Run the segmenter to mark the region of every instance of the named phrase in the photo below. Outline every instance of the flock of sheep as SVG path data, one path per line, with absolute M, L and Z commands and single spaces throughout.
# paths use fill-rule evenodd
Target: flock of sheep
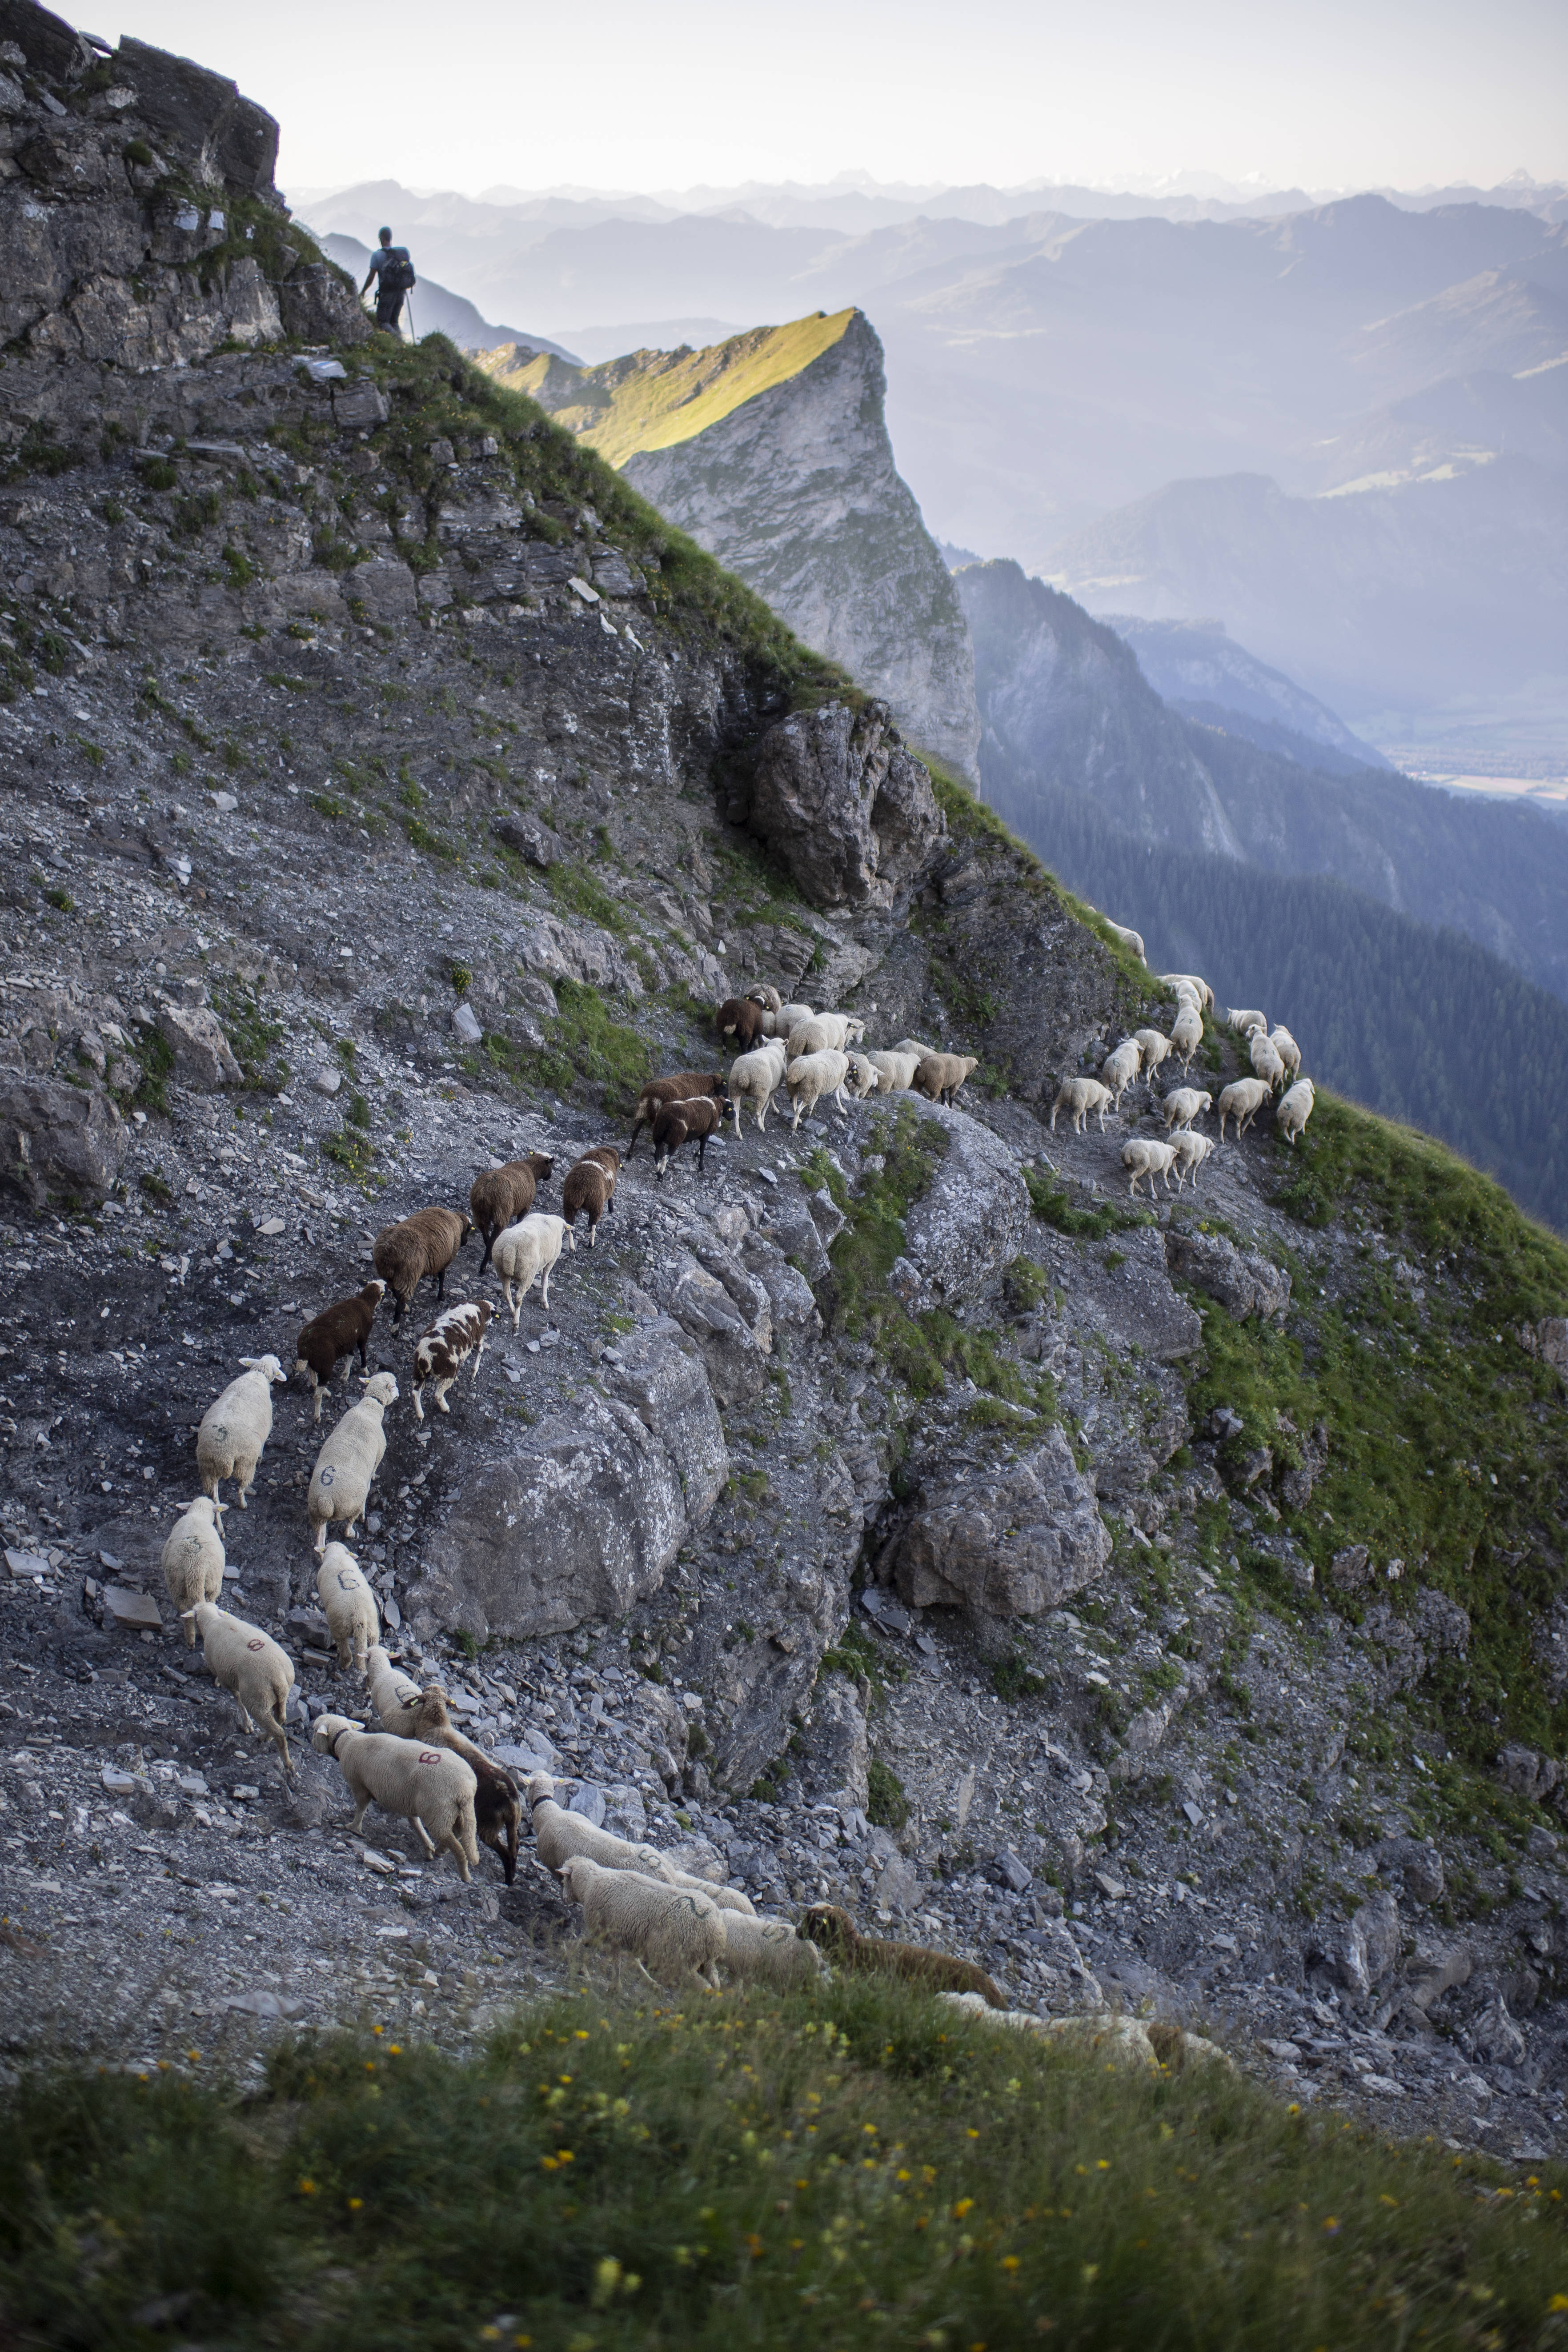
M 535 1208 L 538 1186 L 553 1176 L 553 1159 L 538 1152 L 479 1174 L 466 1212 L 430 1206 L 382 1230 L 373 1247 L 376 1278 L 317 1316 L 300 1332 L 293 1371 L 310 1386 L 315 1424 L 340 1361 L 358 1356 L 363 1393 L 328 1433 L 312 1470 L 307 1500 L 320 1599 L 342 1672 L 360 1674 L 382 1729 L 371 1732 L 343 1714 L 317 1714 L 311 1746 L 336 1761 L 353 1801 L 356 1832 L 371 1802 L 410 1822 L 429 1859 L 448 1851 L 466 1882 L 484 1840 L 513 1880 L 525 1802 L 540 1857 L 583 1907 L 586 1934 L 633 1956 L 660 1979 L 718 1982 L 718 1969 L 788 1983 L 813 1976 L 823 1965 L 814 1935 L 845 1964 L 842 1926 L 808 1913 L 804 1937 L 785 1922 L 757 1920 L 744 1894 L 685 1875 L 652 1846 L 626 1843 L 556 1802 L 548 1773 L 519 1782 L 452 1724 L 447 1693 L 403 1675 L 382 1645 L 376 1596 L 333 1526 L 353 1537 L 385 1451 L 384 1412 L 401 1393 L 393 1373 L 368 1371 L 368 1341 L 377 1308 L 389 1289 L 397 1330 L 424 1280 L 435 1279 L 438 1314 L 415 1342 L 413 1397 L 419 1419 L 427 1388 L 438 1412 L 465 1362 L 476 1379 L 493 1308 L 484 1300 L 445 1305 L 446 1273 L 476 1230 L 518 1330 L 523 1301 L 536 1280 L 548 1314 L 550 1274 L 586 1216 L 590 1247 L 613 1203 L 622 1156 L 607 1145 L 584 1153 L 563 1177 L 560 1216 Z M 680 1072 L 643 1087 L 626 1156 L 649 1127 L 658 1178 L 689 1140 L 702 1170 L 707 1145 L 732 1108 L 737 1139 L 748 1100 L 760 1130 L 781 1089 L 793 1106 L 792 1129 L 823 1100 L 847 1115 L 847 1097 L 910 1090 L 950 1104 L 978 1064 L 905 1038 L 884 1051 L 862 1052 L 863 1022 L 784 1001 L 768 987 L 719 1007 L 716 1026 L 740 1048 L 728 1073 Z M 271 1389 L 287 1377 L 279 1357 L 250 1357 L 201 1421 L 195 1447 L 203 1493 L 184 1507 L 163 1551 L 163 1575 L 192 1647 L 199 1633 L 208 1670 L 235 1697 L 244 1728 L 271 1737 L 286 1775 L 292 1773 L 285 1723 L 295 1665 L 271 1635 L 223 1610 L 222 1482 L 234 1479 L 244 1509 L 272 1427 Z M 1174 1054 L 1188 1072 L 1214 993 L 1196 975 L 1168 974 L 1178 1009 L 1170 1035 L 1142 1028 L 1107 1055 L 1100 1078 L 1068 1077 L 1052 1105 L 1051 1128 L 1064 1108 L 1079 1134 Z M 1275 1118 L 1293 1143 L 1313 1108 L 1295 1040 L 1254 1012 L 1232 1012 L 1228 1025 L 1247 1039 L 1254 1073 L 1219 1094 L 1220 1133 L 1232 1115 L 1240 1134 L 1289 1076 Z M 1193 1123 L 1215 1106 L 1210 1095 L 1184 1085 L 1158 1100 L 1170 1140 L 1133 1138 L 1122 1149 L 1131 1183 L 1195 1174 L 1215 1145 Z M 969 1964 L 913 1948 L 866 1944 L 866 1964 L 913 1969 L 929 1981 Z
M 396 1330 L 424 1280 L 435 1280 L 438 1314 L 415 1342 L 413 1397 L 419 1419 L 427 1388 L 438 1411 L 465 1362 L 476 1379 L 493 1308 L 482 1300 L 445 1305 L 446 1274 L 476 1230 L 518 1329 L 523 1302 L 536 1279 L 548 1314 L 550 1274 L 585 1216 L 590 1247 L 613 1203 L 622 1155 L 607 1145 L 584 1153 L 563 1177 L 560 1216 L 534 1207 L 539 1185 L 553 1177 L 553 1159 L 537 1152 L 478 1175 L 466 1211 L 430 1206 L 381 1231 L 373 1247 L 375 1278 L 314 1318 L 300 1333 L 293 1371 L 310 1386 L 315 1425 L 340 1362 L 358 1357 L 362 1393 L 326 1434 L 310 1475 L 307 1502 L 320 1600 L 342 1671 L 363 1676 L 379 1731 L 336 1713 L 315 1716 L 311 1747 L 335 1759 L 353 1803 L 356 1832 L 371 1802 L 410 1822 L 428 1858 L 448 1852 L 465 1882 L 487 1843 L 512 1883 L 525 1803 L 540 1856 L 583 1907 L 587 1934 L 634 1956 L 664 1981 L 694 1976 L 716 1985 L 720 1968 L 786 1984 L 816 1975 L 824 1964 L 816 1943 L 784 1922 L 757 1919 L 743 1893 L 685 1875 L 652 1846 L 628 1843 L 555 1802 L 548 1773 L 519 1782 L 452 1724 L 447 1693 L 403 1675 L 383 1646 L 376 1597 L 345 1542 L 328 1538 L 334 1526 L 352 1538 L 386 1449 L 384 1413 L 401 1391 L 392 1372 L 369 1373 L 368 1344 L 376 1311 L 390 1290 Z M 732 1104 L 738 1138 L 743 1102 L 752 1102 L 759 1129 L 781 1087 L 790 1095 L 796 1126 L 819 1100 L 911 1088 L 949 1102 L 977 1065 L 905 1039 L 885 1055 L 854 1052 L 865 1032 L 859 1020 L 785 1003 L 769 988 L 719 1008 L 718 1028 L 742 1046 L 729 1075 L 687 1072 L 650 1082 L 638 1097 L 628 1159 L 645 1125 L 651 1128 L 657 1177 L 688 1140 L 703 1155 Z M 242 1370 L 202 1418 L 195 1444 L 202 1493 L 184 1507 L 163 1550 L 163 1573 L 192 1647 L 199 1633 L 208 1670 L 236 1699 L 243 1727 L 274 1740 L 286 1776 L 292 1772 L 285 1723 L 295 1664 L 276 1639 L 223 1609 L 222 1482 L 233 1479 L 244 1510 L 272 1428 L 272 1389 L 288 1376 L 279 1357 L 242 1358 Z M 931 1953 L 926 1969 L 963 1971 L 968 1965 Z M 822 1922 L 822 1940 L 843 1946 L 837 1924 Z
M 1260 1011 L 1231 1010 L 1226 1025 L 1247 1041 L 1253 1076 L 1232 1081 L 1215 1097 L 1190 1086 L 1178 1087 L 1159 1097 L 1154 1094 L 1153 1075 L 1169 1057 L 1180 1056 L 1185 1076 L 1203 1037 L 1204 1014 L 1215 1007 L 1213 989 L 1197 974 L 1162 974 L 1162 984 L 1174 992 L 1178 1008 L 1169 1036 L 1153 1028 L 1142 1028 L 1106 1055 L 1098 1079 L 1075 1075 L 1064 1080 L 1053 1103 L 1049 1126 L 1055 1132 L 1058 1113 L 1068 1112 L 1075 1133 L 1083 1134 L 1088 1116 L 1096 1115 L 1103 1133 L 1107 1110 L 1119 1112 L 1123 1094 L 1141 1076 L 1149 1081 L 1152 1108 L 1162 1114 L 1169 1140 L 1134 1136 L 1121 1149 L 1131 1193 L 1147 1176 L 1151 1193 L 1157 1176 L 1168 1191 L 1173 1171 L 1179 1191 L 1190 1172 L 1196 1189 L 1199 1170 L 1215 1147 L 1215 1138 L 1196 1131 L 1194 1122 L 1213 1109 L 1218 1112 L 1220 1142 L 1227 1118 L 1234 1118 L 1239 1137 L 1279 1087 L 1281 1091 L 1275 1111 L 1276 1126 L 1293 1146 L 1310 1117 L 1315 1099 L 1313 1081 L 1300 1076 L 1300 1049 L 1282 1024 L 1271 1030 Z M 1139 935 L 1114 924 L 1111 928 L 1142 955 Z

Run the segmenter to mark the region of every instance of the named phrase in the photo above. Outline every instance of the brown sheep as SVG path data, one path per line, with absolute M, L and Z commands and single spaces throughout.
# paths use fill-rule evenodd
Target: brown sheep
M 361 1374 L 368 1374 L 368 1339 L 377 1307 L 384 1294 L 386 1285 L 377 1278 L 365 1286 L 355 1297 L 334 1303 L 300 1330 L 293 1372 L 310 1374 L 314 1398 L 314 1423 L 320 1423 L 322 1399 L 331 1381 L 339 1360 L 358 1350 Z
M 568 1172 L 563 1181 L 562 1214 L 568 1224 L 574 1226 L 578 1215 L 586 1213 L 588 1217 L 590 1247 L 595 1246 L 597 1226 L 603 1215 L 613 1212 L 616 1183 L 620 1162 L 618 1152 L 607 1146 L 584 1153 Z
M 665 1107 L 659 1112 L 652 1127 L 656 1179 L 663 1176 L 673 1156 L 688 1139 L 696 1139 L 699 1151 L 699 1174 L 704 1173 L 707 1139 L 721 1129 L 727 1104 L 706 1096 Z
M 922 1059 L 916 1071 L 913 1083 L 915 1088 L 933 1101 L 950 1105 L 968 1077 L 979 1065 L 976 1057 L 934 1053 Z
M 446 1694 L 437 1685 L 427 1685 L 413 1712 L 413 1723 L 408 1737 L 424 1743 L 444 1747 L 467 1761 L 476 1777 L 475 1820 L 479 1838 L 499 1854 L 507 1885 L 514 1883 L 522 1806 L 521 1791 L 509 1774 L 486 1752 L 452 1724 Z
M 800 1924 L 800 1933 L 822 1948 L 836 1966 L 857 1972 L 894 1974 L 938 1991 L 978 1991 L 991 2007 L 1005 2011 L 1010 2005 L 990 1977 L 972 1962 L 926 1948 L 863 1936 L 847 1913 L 838 1906 L 820 1903 L 808 1908 Z
M 634 1153 L 637 1137 L 645 1125 L 651 1126 L 658 1112 L 668 1105 L 709 1095 L 722 1099 L 726 1089 L 723 1073 L 702 1074 L 684 1072 L 645 1083 L 637 1099 L 632 1134 L 626 1151 L 627 1161 Z
M 537 1183 L 552 1176 L 553 1157 L 535 1151 L 518 1160 L 483 1171 L 474 1180 L 469 1197 L 469 1208 L 475 1226 L 484 1239 L 484 1250 L 479 1269 L 481 1275 L 489 1265 L 495 1238 L 505 1227 L 521 1220 L 533 1207 Z
M 730 998 L 717 1011 L 716 1021 L 721 1035 L 735 1037 L 738 1050 L 748 1050 L 763 1033 L 765 1008 L 749 998 L 741 999 Z
M 444 1301 L 445 1275 L 457 1253 L 475 1228 L 473 1219 L 468 1213 L 433 1205 L 383 1229 L 376 1236 L 373 1250 L 373 1263 L 394 1294 L 394 1328 L 398 1328 L 420 1284 L 427 1275 L 437 1278 L 437 1302 Z

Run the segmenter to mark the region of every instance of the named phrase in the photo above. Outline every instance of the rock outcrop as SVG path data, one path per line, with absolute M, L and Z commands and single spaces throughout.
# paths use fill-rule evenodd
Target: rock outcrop
M 1031 1452 L 1013 1464 L 985 1469 L 945 1482 L 935 1473 L 895 1539 L 889 1565 L 900 1596 L 910 1607 L 956 1606 L 993 1618 L 1033 1617 L 1060 1605 L 1100 1574 L 1110 1554 L 1111 1539 L 1100 1518 L 1092 1484 L 1079 1471 L 1063 1432 L 1054 1427 Z
M 618 467 L 658 508 L 754 588 L 807 645 L 837 660 L 889 704 L 912 740 L 975 782 L 980 731 L 967 625 L 948 571 L 895 464 L 884 417 L 885 379 L 881 344 L 862 311 L 852 310 L 757 330 L 705 351 L 641 352 L 588 369 L 530 352 L 520 365 L 500 352 L 488 362 L 503 380 L 527 391 Z
M 812 712 L 795 713 L 769 730 L 760 749 L 751 791 L 750 823 L 784 862 L 805 895 L 816 906 L 887 909 L 921 877 L 946 829 L 925 767 L 906 750 L 886 704 L 873 699 L 856 711 L 836 701 Z

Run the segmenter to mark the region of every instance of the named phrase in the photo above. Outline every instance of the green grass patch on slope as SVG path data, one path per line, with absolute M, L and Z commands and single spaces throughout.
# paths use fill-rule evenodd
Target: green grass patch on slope
M 883 1156 L 884 1167 L 868 1174 L 855 1193 L 821 1146 L 815 1149 L 801 1171 L 807 1186 L 824 1185 L 849 1221 L 829 1248 L 833 1272 L 821 1295 L 826 1318 L 837 1334 L 868 1339 L 900 1381 L 918 1398 L 938 1394 L 951 1377 L 970 1379 L 986 1394 L 971 1411 L 979 1425 L 992 1421 L 994 1401 L 1018 1408 L 1018 1414 L 994 1413 L 998 1424 L 1022 1428 L 1025 1415 L 1042 1423 L 1055 1417 L 1055 1389 L 1047 1376 L 1029 1380 L 994 1331 L 971 1329 L 943 1307 L 911 1315 L 888 1282 L 894 1262 L 905 1252 L 907 1213 L 925 1193 L 949 1145 L 947 1131 L 936 1118 L 922 1117 L 905 1100 L 895 1113 L 874 1113 L 865 1140 L 869 1152 Z
M 1277 1148 L 1288 1201 L 1316 1222 L 1326 1200 L 1353 1206 L 1370 1237 L 1350 1297 L 1320 1299 L 1310 1266 L 1299 1261 L 1288 1328 L 1235 1322 L 1206 1300 L 1204 1356 L 1191 1395 L 1194 1419 L 1225 1403 L 1242 1414 L 1245 1431 L 1224 1450 L 1233 1465 L 1267 1444 L 1279 1465 L 1299 1456 L 1303 1437 L 1321 1420 L 1331 1433 L 1328 1460 L 1308 1506 L 1290 1523 L 1336 1608 L 1355 1614 L 1374 1600 L 1405 1609 L 1421 1584 L 1444 1591 L 1466 1609 L 1473 1624 L 1468 1660 L 1438 1663 L 1428 1683 L 1455 1749 L 1485 1768 L 1509 1738 L 1560 1753 L 1568 1743 L 1568 1705 L 1552 1706 L 1534 1643 L 1540 1623 L 1565 1586 L 1561 1532 L 1568 1482 L 1568 1426 L 1558 1376 L 1521 1346 L 1520 1332 L 1568 1309 L 1568 1246 L 1522 1215 L 1500 1187 L 1428 1139 L 1320 1096 L 1307 1141 Z M 1349 1594 L 1326 1581 L 1333 1554 L 1359 1542 L 1371 1550 L 1372 1581 Z M 1396 1583 L 1385 1577 L 1392 1560 L 1404 1562 Z M 1281 1433 L 1282 1412 L 1299 1433 Z
M 1299 2114 L 1221 2067 L 1155 2077 L 980 2024 L 915 1991 L 861 1978 L 811 1993 L 701 1996 L 627 2006 L 587 1991 L 518 2016 L 475 2062 L 347 2035 L 274 2055 L 265 2086 L 245 2095 L 100 2072 L 31 2079 L 6 2095 L 0 2155 L 0 2302 L 10 2342 L 94 2347 L 173 2341 L 317 2352 L 855 2352 L 868 2347 L 1157 2346 L 1173 2352 L 1541 2346 L 1563 2343 L 1568 2266 L 1556 2170 L 1518 2181 L 1429 2142 L 1402 2147 L 1331 2114 Z

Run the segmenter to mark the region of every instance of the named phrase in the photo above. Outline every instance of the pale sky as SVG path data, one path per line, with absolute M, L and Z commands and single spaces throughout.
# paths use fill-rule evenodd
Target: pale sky
M 1541 179 L 1568 178 L 1568 5 L 1557 0 L 796 0 L 767 9 L 742 0 L 603 0 L 574 7 L 532 0 L 392 0 L 350 9 L 340 0 L 270 0 L 266 8 L 215 9 L 205 0 L 134 0 L 134 16 L 92 19 L 89 28 L 114 39 L 122 29 L 231 75 L 283 124 L 279 181 L 286 189 L 385 178 L 474 193 L 492 184 L 646 189 L 778 179 L 817 181 L 857 168 L 883 180 L 1012 184 L 1041 177 L 1112 186 L 1190 170 L 1310 189 L 1496 181 L 1521 167 Z

